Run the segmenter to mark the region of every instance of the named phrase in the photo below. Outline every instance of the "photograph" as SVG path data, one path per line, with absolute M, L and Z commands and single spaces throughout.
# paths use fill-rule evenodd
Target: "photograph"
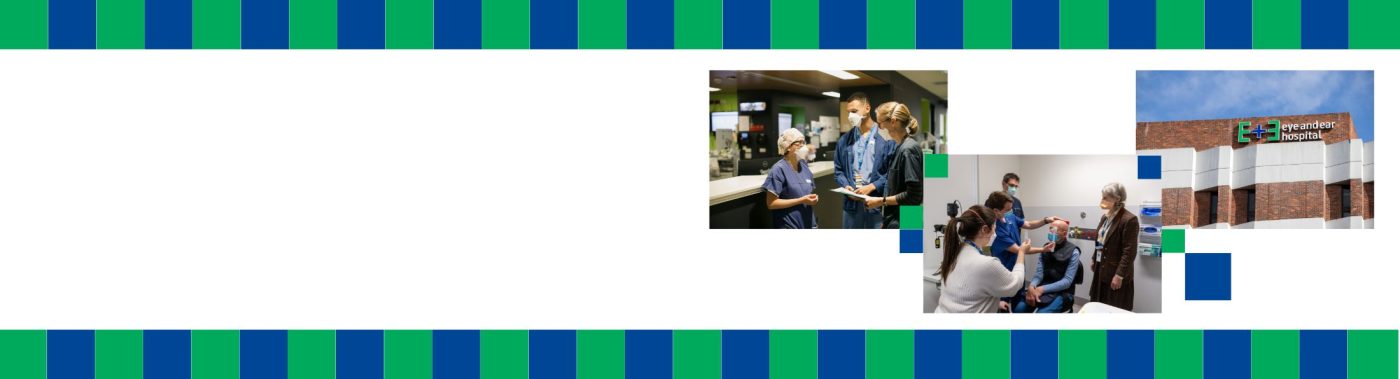
M 1161 276 L 1162 218 L 1160 180 L 1139 179 L 1136 155 L 949 155 L 947 178 L 930 178 L 925 195 L 925 251 L 923 259 L 923 312 L 929 313 L 1161 313 Z
M 1139 71 L 1137 75 L 1137 109 L 1136 142 L 1137 155 L 1161 156 L 1163 219 L 1166 226 L 1207 229 L 1374 229 L 1374 175 L 1373 72 L 1364 71 Z
M 711 71 L 709 79 L 709 143 L 710 229 L 899 229 L 901 206 L 922 205 L 923 155 L 946 152 L 947 71 Z

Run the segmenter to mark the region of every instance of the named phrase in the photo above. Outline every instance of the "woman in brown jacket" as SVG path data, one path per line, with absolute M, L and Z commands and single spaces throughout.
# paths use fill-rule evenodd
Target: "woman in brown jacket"
M 1090 290 L 1090 300 L 1131 311 L 1134 303 L 1133 276 L 1139 230 L 1139 222 L 1137 216 L 1125 209 L 1126 192 L 1122 184 L 1114 182 L 1107 185 L 1102 189 L 1100 208 L 1105 210 L 1105 214 L 1101 219 L 1098 227 L 1097 242 L 1098 248 L 1095 252 L 1092 263 L 1093 279 Z

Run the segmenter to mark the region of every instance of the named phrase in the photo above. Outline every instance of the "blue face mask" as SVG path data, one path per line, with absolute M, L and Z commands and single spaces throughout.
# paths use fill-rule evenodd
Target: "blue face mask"
M 1016 186 L 1009 186 L 1008 191 L 1009 195 L 1014 196 L 1016 195 L 1018 191 L 1018 187 Z
M 1057 242 L 1057 234 L 1056 234 L 1052 232 L 1051 233 L 1047 233 L 1047 237 L 1049 242 Z

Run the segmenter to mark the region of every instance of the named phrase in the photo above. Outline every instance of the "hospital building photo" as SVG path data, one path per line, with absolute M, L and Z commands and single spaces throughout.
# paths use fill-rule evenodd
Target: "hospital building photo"
M 1356 116 L 1349 112 L 1332 113 L 1261 115 L 1244 117 L 1174 121 L 1140 121 L 1135 124 L 1136 151 L 1139 156 L 1159 156 L 1161 168 L 1162 225 L 1168 228 L 1239 229 L 1374 229 L 1374 142 L 1359 136 Z

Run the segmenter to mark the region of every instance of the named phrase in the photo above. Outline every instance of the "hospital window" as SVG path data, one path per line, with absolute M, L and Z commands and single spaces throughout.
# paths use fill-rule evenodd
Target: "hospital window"
M 1246 222 L 1251 222 L 1255 221 L 1256 203 L 1256 193 L 1254 189 L 1247 189 L 1246 192 Z
M 1213 191 L 1209 193 L 1209 219 L 1207 225 L 1218 223 L 1218 219 L 1219 195 L 1218 191 Z
M 1341 187 L 1341 193 L 1340 197 L 1341 203 L 1341 217 L 1351 217 L 1351 189 L 1350 185 L 1346 185 Z

